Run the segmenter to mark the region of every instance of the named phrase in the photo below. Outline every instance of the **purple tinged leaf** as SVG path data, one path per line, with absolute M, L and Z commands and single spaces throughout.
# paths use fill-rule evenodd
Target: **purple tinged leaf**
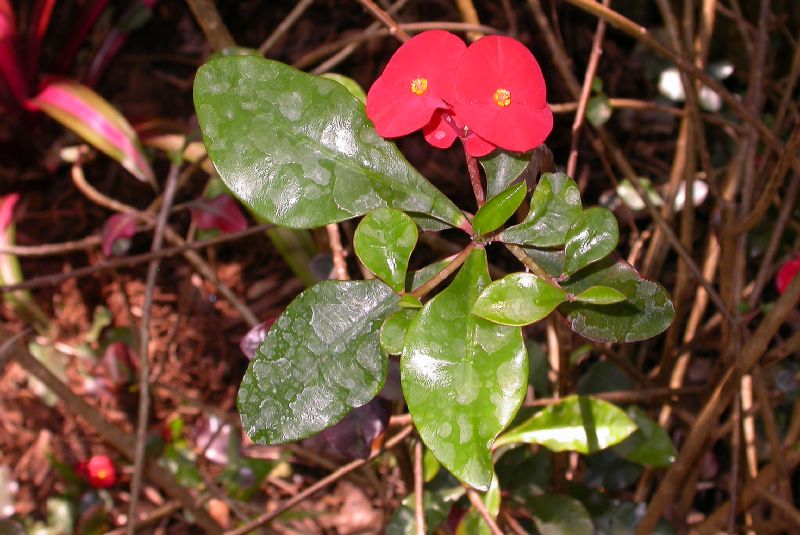
M 230 233 L 245 230 L 248 226 L 247 220 L 244 215 L 238 203 L 229 195 L 224 194 L 212 199 L 199 199 L 193 203 L 191 208 L 192 220 L 200 230 L 205 230 L 218 229 L 224 233 Z
M 107 257 L 122 255 L 128 250 L 130 244 L 129 239 L 134 236 L 137 230 L 136 225 L 137 219 L 133 214 L 123 213 L 118 213 L 107 219 L 103 227 L 102 236 L 102 248 L 103 254 Z
M 197 447 L 205 452 L 205 457 L 212 462 L 219 464 L 227 464 L 229 460 L 228 453 L 232 433 L 231 425 L 227 424 L 221 419 L 215 416 L 201 415 L 194 427 L 194 439 Z
M 388 425 L 390 414 L 388 409 L 384 402 L 377 398 L 365 405 L 354 409 L 339 423 L 304 441 L 303 445 L 328 456 L 337 461 L 345 462 L 350 460 L 367 458 L 372 451 L 373 444 L 385 431 Z
M 29 95 L 28 82 L 22 69 L 19 51 L 19 40 L 16 17 L 10 0 L 0 0 L 0 79 L 3 79 L 13 95 L 21 104 Z
M 271 327 L 278 318 L 274 317 L 250 329 L 246 335 L 241 340 L 239 345 L 241 350 L 248 360 L 252 360 L 258 348 L 264 340 Z
M 137 135 L 126 119 L 106 100 L 86 86 L 70 80 L 60 79 L 47 83 L 37 96 L 26 103 L 31 109 L 42 111 L 80 136 L 99 150 L 118 161 L 139 180 L 149 182 L 154 180 L 153 172 L 140 146 Z

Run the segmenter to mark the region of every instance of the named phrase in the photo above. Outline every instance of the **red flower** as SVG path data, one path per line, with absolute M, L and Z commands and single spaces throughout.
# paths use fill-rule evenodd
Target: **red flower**
M 780 294 L 783 294 L 794 278 L 800 271 L 800 256 L 797 257 L 788 261 L 782 265 L 777 274 L 776 279 L 776 286 Z
M 367 115 L 373 122 L 379 135 L 389 138 L 402 136 L 424 127 L 430 122 L 437 109 L 446 109 L 454 93 L 453 86 L 456 70 L 466 48 L 463 41 L 449 32 L 438 30 L 422 32 L 403 44 L 392 57 L 381 76 L 377 79 L 368 92 L 366 108 Z
M 117 476 L 116 469 L 111 459 L 105 455 L 97 455 L 90 458 L 88 462 L 80 462 L 77 466 L 77 471 L 93 488 L 108 488 L 114 485 L 117 480 Z
M 546 89 L 541 69 L 531 52 L 519 42 L 507 37 L 487 36 L 472 44 L 464 54 L 456 72 L 454 109 L 457 117 L 479 136 L 490 143 L 507 150 L 523 152 L 533 149 L 544 141 L 552 129 L 553 121 L 552 113 L 546 102 Z
M 450 111 L 437 110 L 431 120 L 425 127 L 423 131 L 426 140 L 435 147 L 445 149 L 450 147 L 456 138 L 463 137 L 463 141 L 465 145 L 466 151 L 470 156 L 477 157 L 485 156 L 494 150 L 496 146 L 488 142 L 464 126 L 459 119 L 458 116 L 454 116 Z

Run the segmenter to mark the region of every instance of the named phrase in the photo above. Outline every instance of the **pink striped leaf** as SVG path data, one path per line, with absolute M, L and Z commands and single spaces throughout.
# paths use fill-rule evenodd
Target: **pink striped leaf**
M 28 102 L 29 106 L 42 111 L 74 132 L 96 148 L 114 159 L 141 181 L 153 182 L 154 176 L 134 130 L 123 116 L 109 103 L 99 95 L 84 85 L 70 80 L 59 79 L 46 84 L 37 96 Z

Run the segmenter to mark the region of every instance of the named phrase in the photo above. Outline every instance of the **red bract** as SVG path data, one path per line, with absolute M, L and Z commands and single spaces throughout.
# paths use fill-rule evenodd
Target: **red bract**
M 116 469 L 111 459 L 105 455 L 97 455 L 90 458 L 88 462 L 80 462 L 77 467 L 77 471 L 93 488 L 108 488 L 114 485 L 117 480 L 117 476 Z
M 783 264 L 779 270 L 776 277 L 776 286 L 780 294 L 783 294 L 794 278 L 800 271 L 800 255 Z
M 368 92 L 366 110 L 368 116 L 373 122 L 379 135 L 390 138 L 402 136 L 424 127 L 430 122 L 437 109 L 446 109 L 453 95 L 453 84 L 457 67 L 466 49 L 462 40 L 449 32 L 434 30 L 421 33 L 403 44 L 392 57 L 381 76 L 377 79 Z
M 533 149 L 544 141 L 552 129 L 553 121 L 552 113 L 546 102 L 546 89 L 541 69 L 531 52 L 519 42 L 508 37 L 488 36 L 477 41 L 467 49 L 457 69 L 455 81 L 455 99 L 453 106 L 456 116 L 481 138 L 501 148 L 513 151 L 523 152 Z

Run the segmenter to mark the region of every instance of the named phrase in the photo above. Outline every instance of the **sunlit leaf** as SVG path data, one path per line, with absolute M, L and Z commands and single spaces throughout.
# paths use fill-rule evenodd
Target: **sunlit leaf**
M 401 380 L 408 407 L 420 436 L 431 451 L 451 473 L 466 483 L 482 490 L 488 489 L 492 476 L 491 444 L 496 436 L 514 417 L 524 396 L 527 380 L 527 357 L 520 329 L 495 324 L 468 313 L 476 298 L 490 281 L 485 251 L 481 249 L 473 251 L 450 286 L 428 302 L 408 329 L 401 361 Z
M 586 396 L 569 396 L 553 405 L 547 407 L 525 422 L 498 437 L 496 445 L 520 443 L 540 444 L 554 451 L 574 451 L 585 454 L 597 451 L 619 443 L 636 430 L 636 425 L 622 410 L 608 402 Z
M 573 224 L 567 233 L 564 253 L 566 257 L 564 271 L 568 274 L 573 274 L 590 264 L 606 257 L 616 248 L 619 238 L 619 231 L 617 221 L 612 212 L 605 208 L 599 207 L 593 207 L 584 211 Z
M 504 230 L 500 235 L 500 239 L 505 242 L 531 246 L 544 247 L 564 245 L 569 229 L 582 213 L 580 194 L 577 184 L 567 175 L 560 173 L 545 173 L 540 179 L 532 195 L 530 206 L 530 211 L 523 222 Z
M 411 218 L 402 212 L 391 208 L 382 208 L 369 213 L 361 220 L 354 234 L 353 243 L 356 254 L 364 265 L 368 269 L 397 292 L 403 292 L 409 259 L 417 241 L 418 234 L 416 225 Z
M 601 285 L 616 289 L 626 296 L 626 301 L 609 305 L 596 305 L 576 302 L 564 303 L 558 309 L 569 319 L 572 330 L 583 337 L 593 340 L 617 342 L 633 342 L 653 337 L 664 331 L 671 323 L 675 314 L 673 305 L 666 290 L 658 283 L 644 279 L 626 262 L 607 258 L 579 272 L 561 285 L 569 293 L 579 293 L 593 286 Z
M 586 289 L 573 297 L 574 301 L 599 305 L 603 305 L 612 304 L 624 301 L 627 299 L 625 295 L 619 291 L 610 287 L 597 285 Z
M 152 182 L 154 178 L 153 172 L 139 143 L 137 135 L 126 119 L 108 102 L 88 87 L 70 80 L 56 80 L 49 83 L 29 102 L 32 107 L 39 109 L 77 134 L 99 150 L 116 160 L 139 180 Z
M 294 228 L 311 228 L 352 218 L 386 206 L 434 217 L 453 226 L 465 224 L 465 217 L 450 200 L 412 168 L 393 144 L 379 137 L 365 114 L 364 106 L 339 83 L 301 72 L 279 62 L 248 56 L 218 58 L 201 67 L 195 79 L 194 98 L 198 117 L 208 152 L 221 177 L 236 196 L 269 221 Z
M 674 444 L 667 433 L 657 423 L 646 416 L 642 410 L 632 406 L 628 411 L 628 415 L 636 422 L 638 430 L 624 441 L 613 448 L 614 452 L 628 460 L 644 465 L 665 468 L 673 463 L 677 455 Z
M 307 437 L 337 423 L 353 408 L 366 404 L 379 392 L 386 378 L 387 361 L 379 348 L 378 338 L 380 327 L 387 315 L 396 310 L 399 297 L 380 280 L 365 281 L 324 281 L 305 291 L 291 303 L 270 330 L 247 370 L 239 390 L 237 401 L 244 429 L 253 441 L 262 444 L 276 444 Z
M 398 355 L 402 353 L 405 336 L 409 326 L 412 321 L 418 314 L 418 309 L 401 309 L 390 316 L 385 320 L 381 328 L 380 337 L 380 344 L 382 348 L 387 354 L 394 355 Z
M 345 87 L 351 94 L 354 97 L 365 104 L 366 102 L 366 94 L 362 87 L 353 79 L 337 73 L 327 73 L 320 75 L 323 77 L 335 81 Z
M 480 295 L 473 306 L 471 313 L 496 323 L 519 326 L 530 324 L 542 319 L 552 312 L 556 307 L 567 299 L 566 292 L 533 274 L 518 272 L 509 275 L 497 281 L 492 282 Z
M 523 201 L 527 190 L 525 182 L 520 182 L 499 193 L 478 210 L 472 222 L 473 230 L 476 235 L 484 235 L 497 229 L 505 223 L 514 213 Z
M 619 182 L 616 189 L 617 194 L 626 206 L 632 210 L 638 211 L 645 209 L 646 205 L 644 201 L 637 190 L 629 179 L 625 178 Z M 640 177 L 638 180 L 650 203 L 654 206 L 661 206 L 664 204 L 662 199 L 649 179 Z

